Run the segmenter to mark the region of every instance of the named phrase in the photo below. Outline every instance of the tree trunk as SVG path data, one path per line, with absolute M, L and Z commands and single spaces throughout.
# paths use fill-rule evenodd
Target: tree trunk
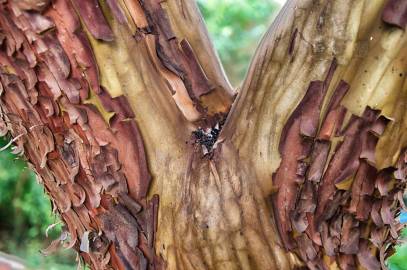
M 66 224 L 66 230 L 50 249 L 58 244 L 74 248 L 92 269 L 291 269 L 306 267 L 313 269 L 380 269 L 396 240 L 401 226 L 395 218 L 404 205 L 403 194 L 406 183 L 407 165 L 407 72 L 407 2 L 403 0 L 292 0 L 286 4 L 261 42 L 239 93 L 231 88 L 210 42 L 194 0 L 2 0 L 0 6 L 1 122 L 1 135 L 12 133 L 15 152 L 25 155 L 50 197 L 55 210 Z

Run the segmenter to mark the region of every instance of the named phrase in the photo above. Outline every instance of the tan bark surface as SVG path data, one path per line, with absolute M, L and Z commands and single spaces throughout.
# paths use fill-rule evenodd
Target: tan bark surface
M 381 269 L 401 227 L 395 219 L 404 203 L 403 199 L 407 170 L 407 109 L 407 37 L 406 33 L 407 7 L 405 0 L 291 0 L 286 4 L 261 42 L 239 93 L 234 93 L 218 60 L 195 2 L 191 0 L 7 0 L 0 3 L 1 135 L 11 133 L 15 152 L 25 156 L 50 196 L 54 209 L 66 224 L 66 230 L 45 253 L 62 244 L 76 249 L 84 260 L 94 269 L 291 269 L 299 267 L 314 269 Z

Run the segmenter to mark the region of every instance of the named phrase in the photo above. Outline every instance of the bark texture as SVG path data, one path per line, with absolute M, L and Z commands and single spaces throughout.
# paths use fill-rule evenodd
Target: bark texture
M 406 33 L 407 7 L 405 0 L 313 0 L 289 0 L 261 42 L 239 94 L 235 94 L 226 78 L 211 44 L 195 2 L 187 0 L 2 0 L 0 4 L 0 82 L 1 135 L 11 133 L 14 152 L 25 156 L 50 196 L 54 209 L 66 224 L 66 230 L 45 253 L 60 244 L 75 248 L 83 259 L 94 269 L 292 269 L 305 266 L 311 269 L 380 269 L 397 238 L 401 226 L 395 218 L 404 204 L 407 168 L 407 37 Z

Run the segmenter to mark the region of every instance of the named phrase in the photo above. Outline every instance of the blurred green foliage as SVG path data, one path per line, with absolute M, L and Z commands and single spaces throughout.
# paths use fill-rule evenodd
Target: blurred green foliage
M 407 270 L 407 244 L 404 244 L 404 245 L 396 247 L 396 252 L 393 256 L 388 259 L 388 263 L 391 270 Z
M 0 225 L 0 230 L 13 230 L 14 235 L 18 241 L 27 238 L 35 238 L 39 236 L 41 231 L 45 229 L 46 223 L 51 223 L 50 210 L 50 205 L 44 198 L 43 192 L 35 182 L 35 177 L 26 167 L 26 163 L 22 160 L 17 158 L 8 151 L 4 151 L 0 153 L 0 188 L 3 192 L 0 193 L 0 218 L 2 222 Z M 28 230 L 25 229 L 25 225 L 29 226 Z M 5 144 L 4 139 L 0 143 Z M 35 211 L 32 210 L 35 205 Z
M 45 236 L 45 231 L 48 226 L 58 221 L 58 218 L 52 215 L 50 201 L 46 196 L 41 186 L 36 183 L 35 175 L 28 169 L 25 161 L 10 153 L 10 149 L 0 152 L 0 250 L 21 257 L 31 269 L 56 269 L 54 270 L 74 269 L 74 255 L 73 251 L 60 251 L 54 256 L 44 257 L 39 251 L 47 247 L 51 240 L 57 237 L 60 231 L 60 226 L 50 232 L 48 240 Z M 0 145 L 5 145 L 7 142 L 7 138 L 0 138 Z
M 388 262 L 391 270 L 407 270 L 407 245 L 401 245 L 403 246 L 398 246 L 396 249 L 396 253 L 391 257 L 389 258 Z
M 404 244 L 396 247 L 396 251 L 395 254 L 388 259 L 388 263 L 391 270 L 407 270 L 407 228 L 406 230 L 405 228 L 400 237 L 402 242 L 404 242 Z
M 275 1 L 271 0 L 198 0 L 199 7 L 203 15 L 208 29 L 214 42 L 215 47 L 217 50 L 223 63 L 225 70 L 233 86 L 238 86 L 243 79 L 248 67 L 249 62 L 263 34 L 264 34 L 280 7 Z

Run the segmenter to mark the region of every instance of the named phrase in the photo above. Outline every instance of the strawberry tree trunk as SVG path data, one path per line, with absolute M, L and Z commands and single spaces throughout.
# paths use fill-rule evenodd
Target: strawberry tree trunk
M 14 152 L 25 156 L 49 195 L 55 211 L 66 225 L 62 234 L 44 254 L 60 244 L 76 249 L 83 260 L 94 269 L 292 269 L 304 267 L 312 269 L 379 269 L 383 267 L 401 228 L 396 218 L 404 204 L 407 167 L 407 33 L 407 0 L 290 0 L 284 7 L 260 43 L 245 80 L 237 94 L 231 88 L 211 43 L 196 4 L 191 0 L 1 0 L 0 5 L 0 89 L 1 135 L 11 134 Z

